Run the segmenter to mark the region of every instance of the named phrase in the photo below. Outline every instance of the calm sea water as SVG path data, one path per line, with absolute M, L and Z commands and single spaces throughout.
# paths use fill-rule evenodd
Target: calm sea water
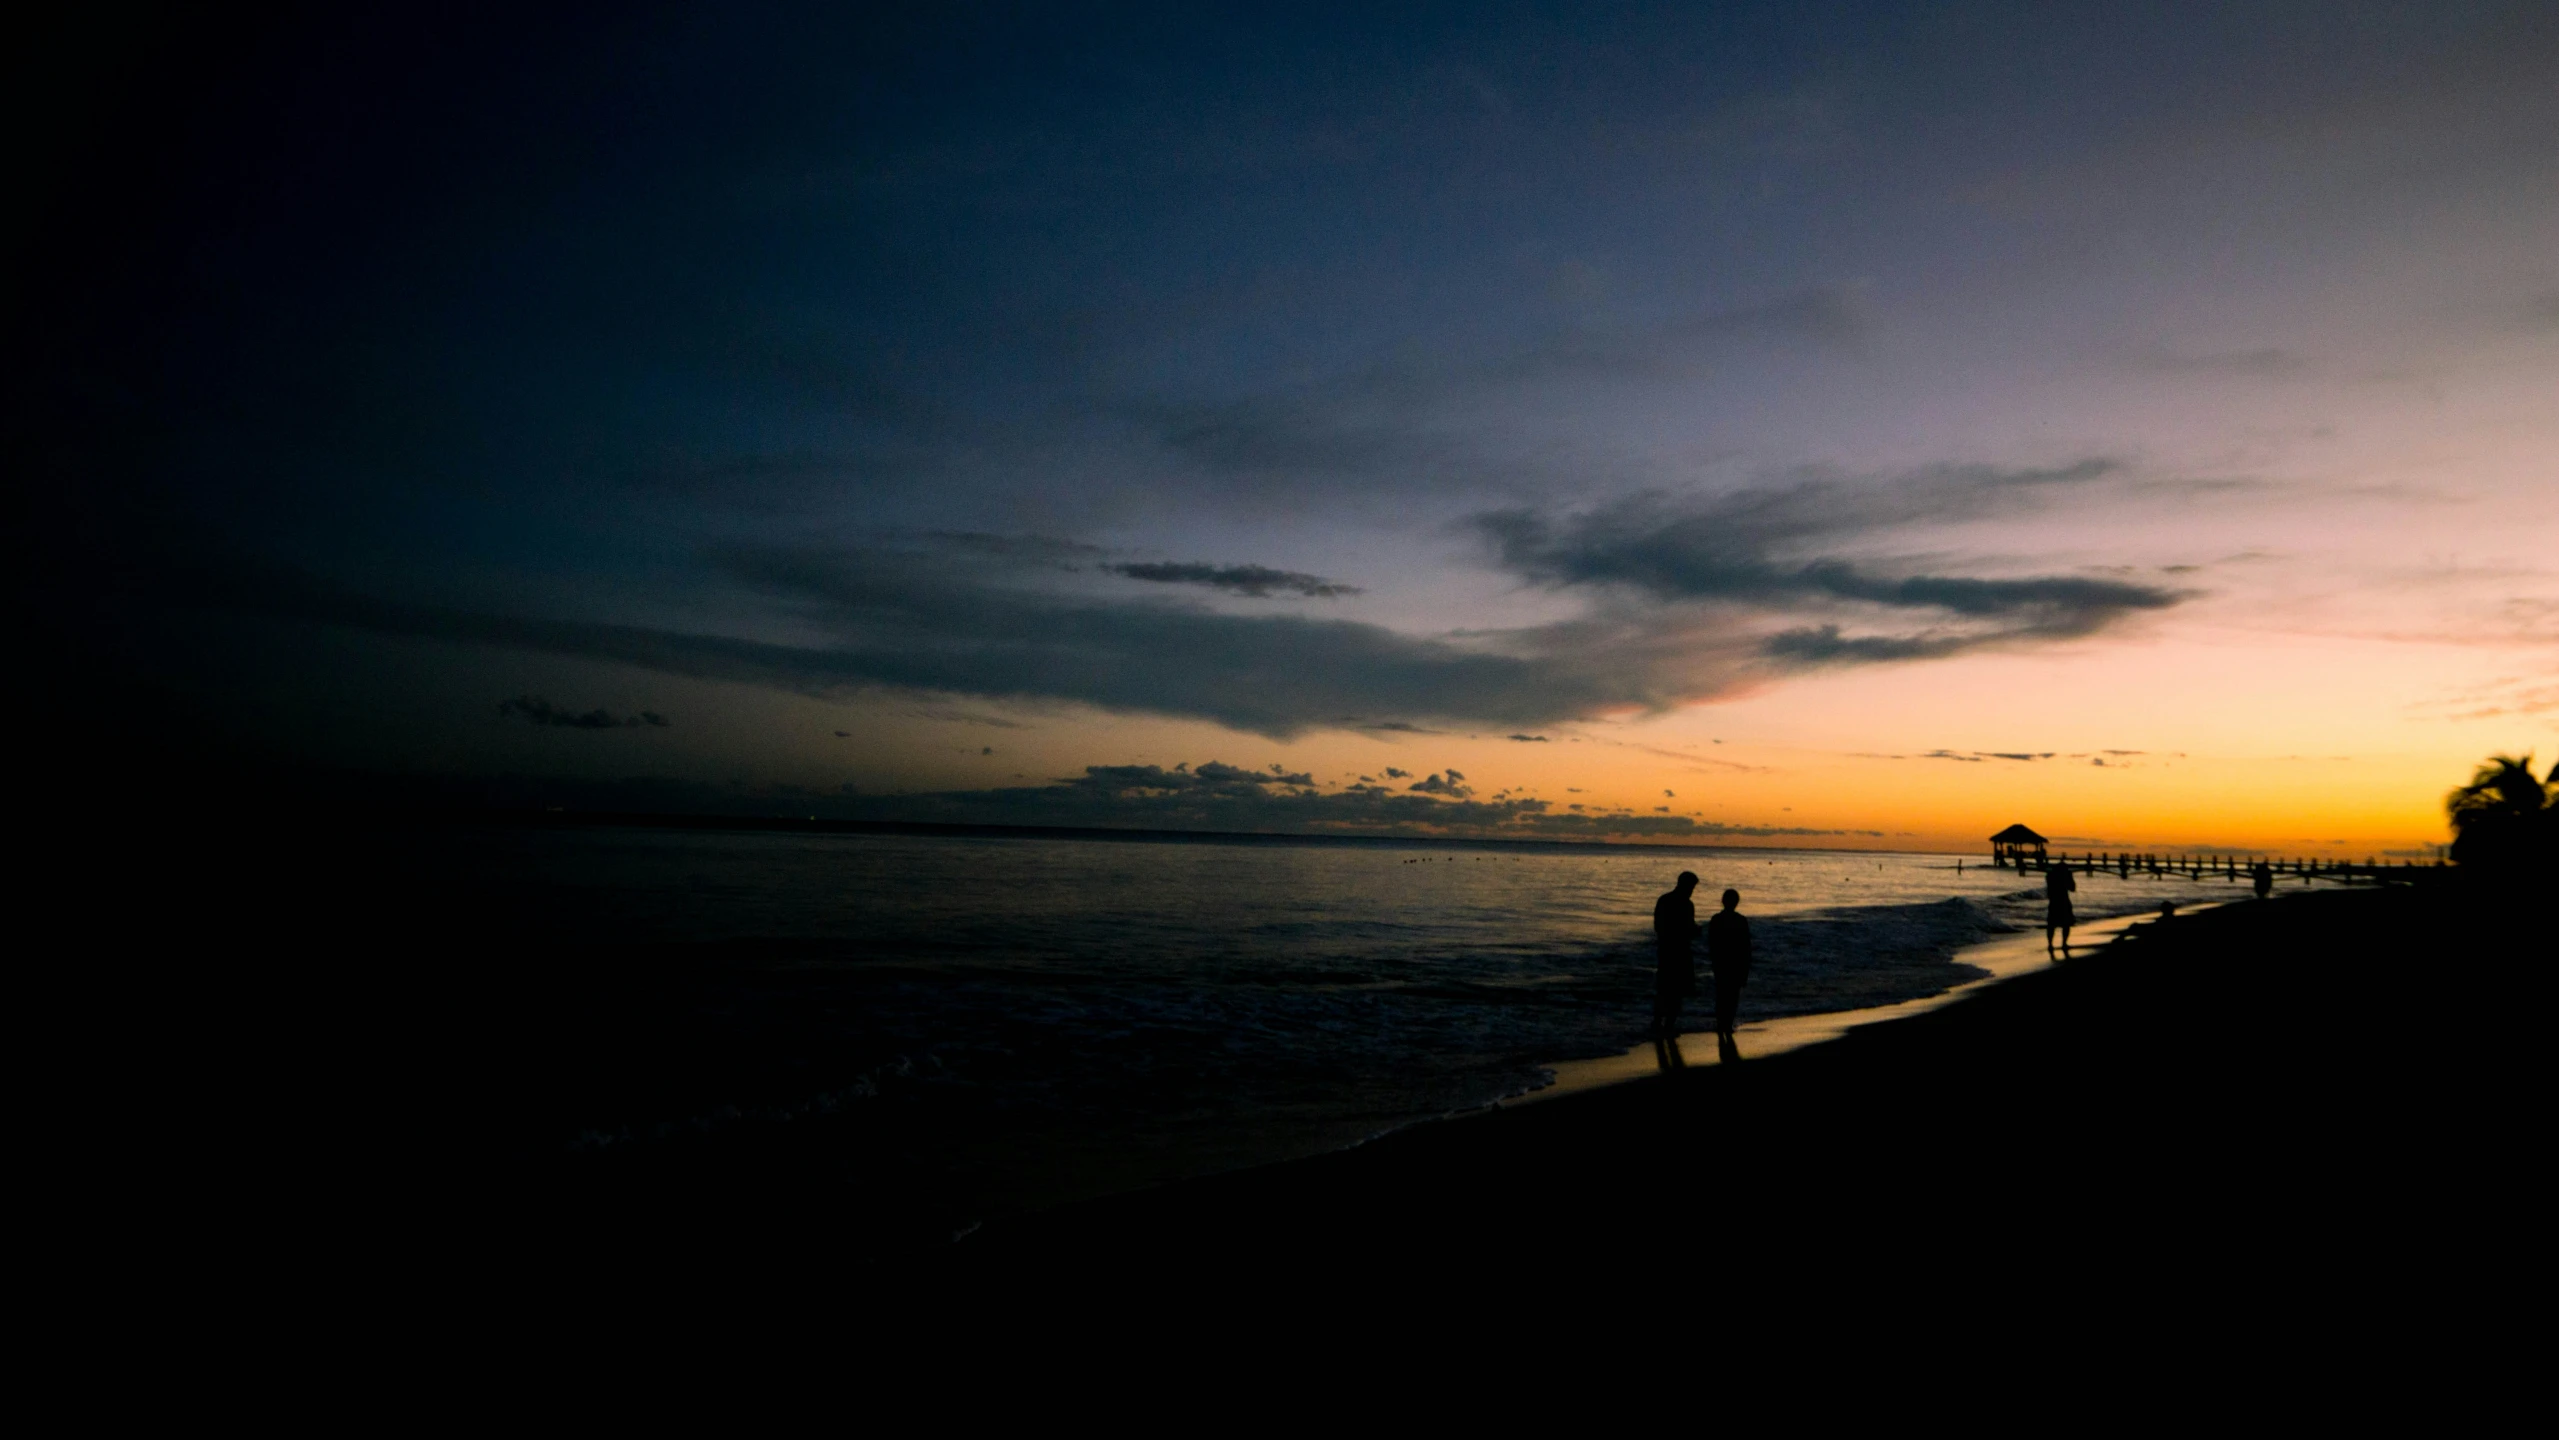
M 830 1172 L 865 1194 L 926 1197 L 904 1210 L 953 1227 L 1024 1205 L 1338 1147 L 1412 1121 L 1536 1089 L 1553 1061 L 1614 1053 L 1642 1041 L 1649 1013 L 1651 904 L 1683 867 L 1702 875 L 1701 911 L 1727 885 L 1741 890 L 1759 950 L 1744 1019 L 1858 1008 L 1935 994 L 1980 974 L 1951 958 L 1963 944 L 2041 918 L 2039 882 L 1944 856 L 1856 853 L 820 835 L 605 829 L 447 835 L 465 886 L 500 909 L 530 992 L 562 997 L 537 1042 L 563 1058 L 546 1095 L 527 1099 L 542 1144 L 598 1164 L 763 1135 L 827 1153 Z M 2082 882 L 2083 917 L 2145 910 L 2222 885 L 2099 876 Z

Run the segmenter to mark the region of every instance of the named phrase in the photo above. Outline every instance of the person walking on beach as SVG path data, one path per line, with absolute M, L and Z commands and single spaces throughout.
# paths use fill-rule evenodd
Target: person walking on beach
M 1729 888 L 1721 894 L 1721 908 L 1705 926 L 1709 956 L 1715 978 L 1717 1030 L 1720 1040 L 1731 1041 L 1741 992 L 1749 974 L 1752 958 L 1752 946 L 1748 922 L 1738 911 L 1739 892 Z
M 2274 876 L 2271 867 L 2262 858 L 2252 865 L 2250 873 L 2255 897 L 2261 900 L 2269 897 L 2274 886 Z
M 1692 947 L 1700 931 L 1692 897 L 1700 878 L 1692 872 L 1680 872 L 1673 890 L 1657 898 L 1654 914 L 1657 960 L 1654 1024 L 1657 1035 L 1675 1035 L 1683 1000 L 1696 989 Z
M 2053 954 L 2053 937 L 2056 930 L 2061 933 L 2060 953 L 2066 956 L 2069 950 L 2069 934 L 2075 919 L 2073 905 L 2070 897 L 2076 886 L 2074 874 L 2066 861 L 2056 861 L 2047 873 L 2046 882 L 2048 908 L 2046 929 L 2048 956 Z

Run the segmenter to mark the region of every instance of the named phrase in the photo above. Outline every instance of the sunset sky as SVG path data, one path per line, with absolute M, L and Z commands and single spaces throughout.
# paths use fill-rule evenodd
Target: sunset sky
M 1768 6 L 1139 9 L 925 7 L 892 22 L 808 7 L 605 8 L 542 25 L 433 19 L 224 37 L 121 32 L 78 38 L 13 260 L 22 438 L 35 426 L 61 539 L 38 601 L 83 660 L 221 751 L 398 792 L 421 777 L 527 803 L 985 821 L 1961 848 L 2016 820 L 2072 845 L 2432 854 L 2444 792 L 2493 751 L 2559 756 L 2559 20 L 2550 5 Z

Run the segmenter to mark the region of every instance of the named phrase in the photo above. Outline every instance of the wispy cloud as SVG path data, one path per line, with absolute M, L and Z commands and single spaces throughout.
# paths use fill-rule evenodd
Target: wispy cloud
M 1766 657 L 1795 665 L 1930 659 L 1996 643 L 2088 636 L 2133 614 L 2175 606 L 2186 592 L 2087 574 L 1999 577 L 1932 574 L 1886 559 L 1851 559 L 1823 550 L 1911 524 L 1962 520 L 2121 478 L 2118 462 L 2094 458 L 2045 470 L 1943 465 L 1872 485 L 1820 477 L 1704 498 L 1646 494 L 1563 517 L 1525 508 L 1488 512 L 1470 522 L 1493 544 L 1499 563 L 1529 580 L 1559 590 L 1588 589 L 1667 603 L 1715 603 L 1780 617 L 1806 610 L 1843 609 L 1925 622 L 1916 632 L 1853 635 L 1836 621 L 1779 628 L 1760 642 Z
M 1199 586 L 1260 599 L 1279 591 L 1314 598 L 1332 598 L 1363 593 L 1361 588 L 1309 574 L 1274 569 L 1259 565 L 1213 565 L 1201 563 L 1138 562 L 1111 564 L 1101 568 L 1128 578 L 1154 583 Z

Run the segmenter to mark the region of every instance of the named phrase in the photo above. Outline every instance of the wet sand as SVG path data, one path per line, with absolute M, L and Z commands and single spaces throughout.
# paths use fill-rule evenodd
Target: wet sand
M 2005 935 L 1960 950 L 1953 962 L 1988 972 L 1982 977 L 1936 995 L 1890 1005 L 1737 1024 L 1732 1050 L 1737 1058 L 1766 1059 L 1839 1039 L 1854 1029 L 1924 1014 L 1969 997 L 1984 987 L 2051 968 L 2042 930 Z M 1511 1105 L 1534 1103 L 1658 1075 L 1666 1069 L 1695 1069 L 1724 1063 L 1725 1050 L 1711 1031 L 1681 1034 L 1671 1046 L 1647 1043 L 1610 1057 L 1558 1062 L 1551 1085 L 1504 1103 Z M 2088 922 L 2073 929 L 2072 957 L 2090 957 L 2147 916 L 2133 915 Z M 1701 998 L 1711 1008 L 1711 972 L 1701 977 Z M 2214 907 L 2209 902 L 2187 906 L 2181 913 L 2189 917 Z

